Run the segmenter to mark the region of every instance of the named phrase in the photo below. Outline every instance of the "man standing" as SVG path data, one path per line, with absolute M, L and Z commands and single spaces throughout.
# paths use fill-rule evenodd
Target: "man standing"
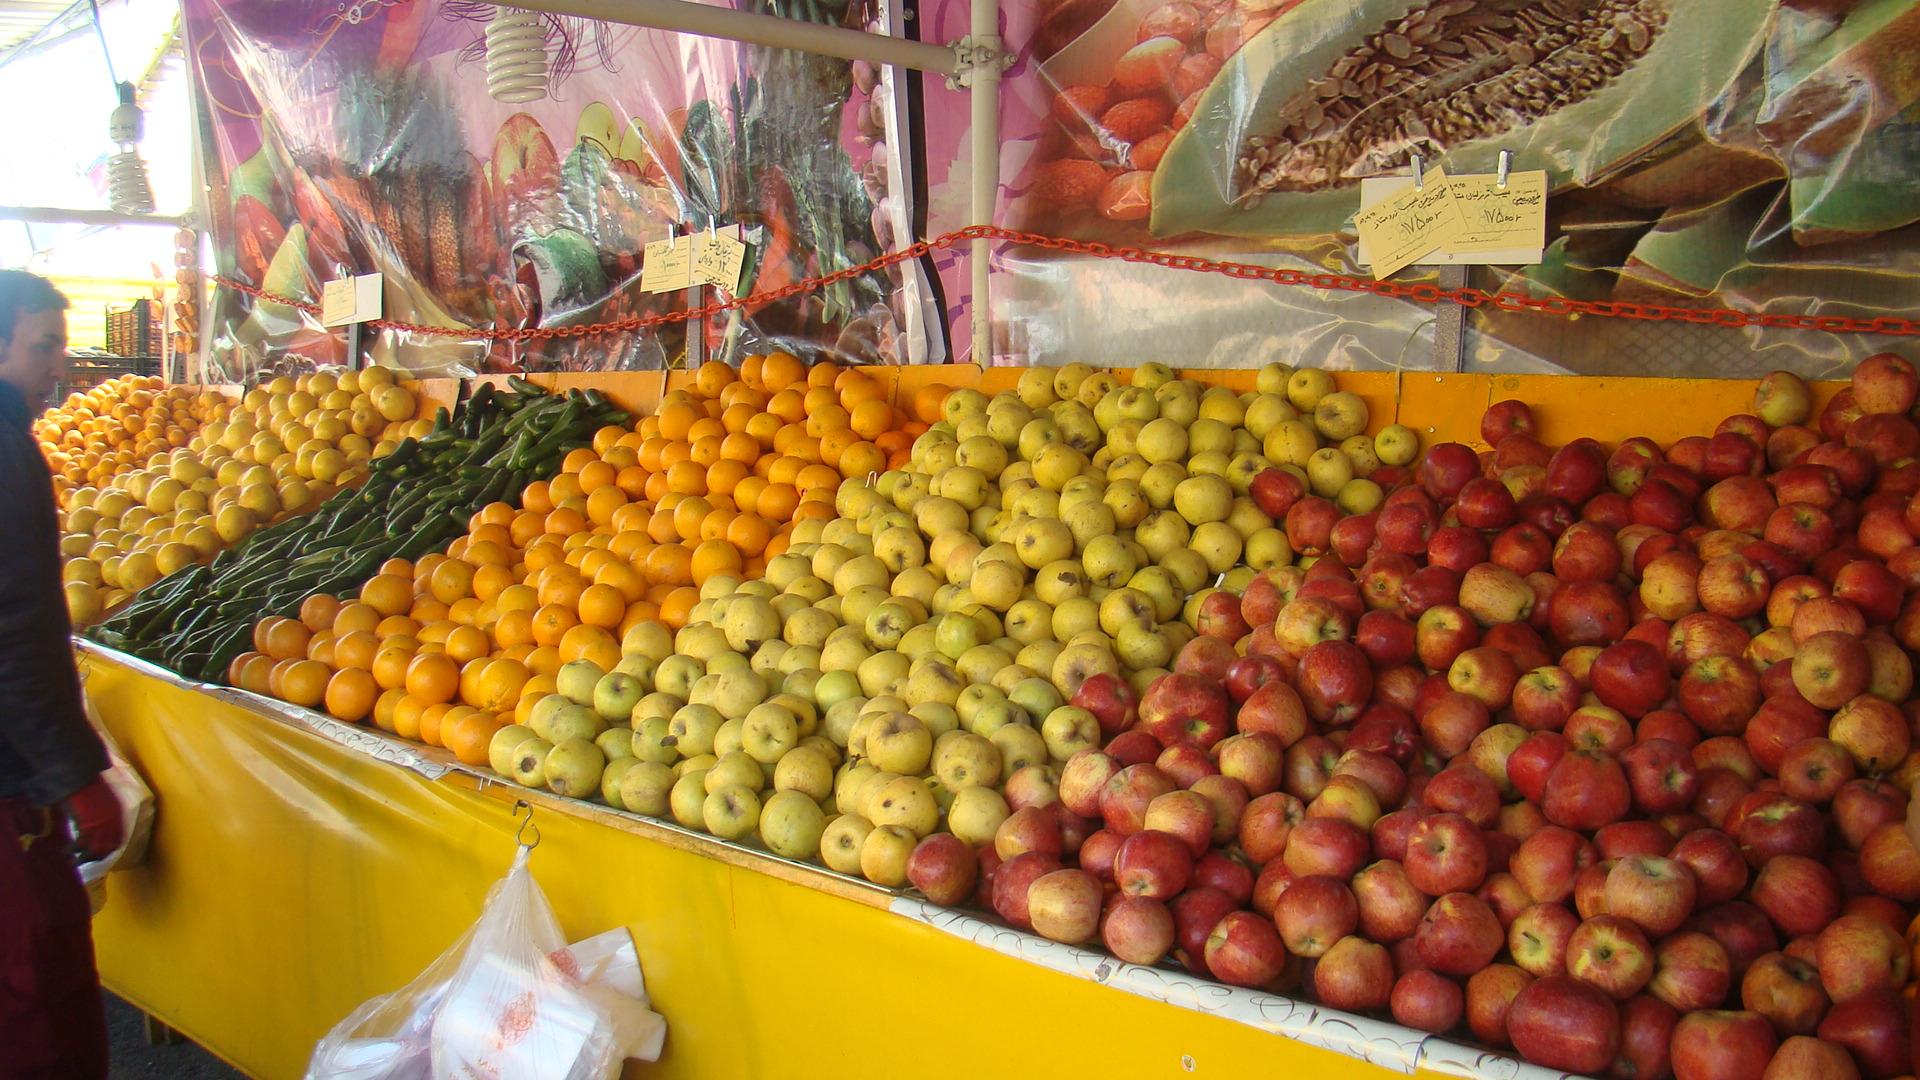
M 61 581 L 57 519 L 48 468 L 31 433 L 32 418 L 54 389 L 66 355 L 65 297 L 44 277 L 0 270 L 0 1079 L 105 1077 L 107 1070 L 107 1036 L 92 946 L 90 906 L 74 862 L 76 851 L 88 858 L 102 857 L 118 847 L 122 827 L 120 806 L 100 775 L 107 765 L 105 752 L 83 711 Z

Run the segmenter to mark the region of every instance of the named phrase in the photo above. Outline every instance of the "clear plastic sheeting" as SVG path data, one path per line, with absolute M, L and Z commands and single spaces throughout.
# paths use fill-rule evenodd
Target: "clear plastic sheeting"
M 494 7 L 465 0 L 335 3 L 324 0 L 186 0 L 189 57 L 200 85 L 217 272 L 275 295 L 316 302 L 324 282 L 346 273 L 385 275 L 383 318 L 424 327 L 554 329 L 627 320 L 698 307 L 715 299 L 710 287 L 654 294 L 641 289 L 644 245 L 695 229 L 738 224 L 756 241 L 739 291 L 753 293 L 857 266 L 903 242 L 910 179 L 900 165 L 898 97 L 866 67 L 827 57 L 543 14 L 549 75 L 544 93 L 510 104 L 488 96 L 485 27 Z M 367 357 L 424 376 L 503 371 L 660 369 L 682 358 L 777 348 L 858 363 L 944 356 L 925 336 L 927 289 L 911 264 L 895 274 L 869 272 L 809 294 L 709 321 L 634 332 L 510 341 L 391 328 L 368 332 Z M 208 312 L 209 382 L 344 362 L 348 336 L 299 308 L 219 289 Z M 753 11 L 837 26 L 884 26 L 886 11 L 855 0 L 738 0 Z
M 520 846 L 507 876 L 493 887 L 475 927 L 408 986 L 365 1003 L 319 1042 L 306 1073 L 307 1080 L 430 1080 L 480 1078 L 524 1080 L 611 1080 L 627 1058 L 657 1060 L 665 1035 L 665 1020 L 650 1009 L 631 935 L 621 928 L 567 947 L 552 910 L 526 864 L 531 847 Z

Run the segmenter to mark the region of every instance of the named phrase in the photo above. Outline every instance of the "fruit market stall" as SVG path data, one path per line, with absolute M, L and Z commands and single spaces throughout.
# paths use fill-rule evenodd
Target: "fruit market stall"
M 484 406 L 526 417 L 609 409 L 561 455 L 528 455 L 518 512 L 451 492 L 461 524 L 392 563 L 383 547 L 320 602 L 292 585 L 227 614 L 234 646 L 177 675 L 148 646 L 202 604 L 162 612 L 164 580 L 89 632 L 88 695 L 163 804 L 149 865 L 112 877 L 99 927 L 106 981 L 132 1001 L 260 1075 L 297 1075 L 314 1040 L 357 1002 L 401 984 L 461 932 L 507 861 L 523 800 L 543 837 L 532 864 L 569 930 L 630 926 L 671 1035 L 662 1068 L 691 1075 L 893 1075 L 904 1041 L 976 1048 L 915 1066 L 938 1074 L 1102 1068 L 1138 1075 L 1263 1067 L 1514 1075 L 1551 1071 L 1744 1076 L 1787 1034 L 1778 1067 L 1906 1072 L 1907 931 L 1920 865 L 1901 823 L 1910 766 L 1906 505 L 1912 373 L 1880 359 L 1842 384 L 1365 373 L 918 369 L 794 372 L 772 359 L 690 373 L 580 376 L 462 390 L 439 425 L 472 434 L 458 461 L 415 449 L 397 466 L 488 487 Z M 174 584 L 245 565 L 274 525 Z M 1083 538 L 1071 500 L 1102 472 L 1107 495 Z M 320 509 L 284 526 L 325 534 L 354 524 Z M 1711 1072 L 1701 1056 L 1727 1039 L 1739 1072 Z M 979 473 L 1020 509 L 996 522 Z M 761 450 L 728 468 L 730 425 Z

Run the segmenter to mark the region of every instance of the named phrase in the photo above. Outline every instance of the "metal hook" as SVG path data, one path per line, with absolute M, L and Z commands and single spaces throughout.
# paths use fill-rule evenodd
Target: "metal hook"
M 1502 149 L 1499 154 L 1497 178 L 1497 188 L 1504 191 L 1507 187 L 1513 155 L 1512 150 Z
M 1412 172 L 1415 190 L 1419 191 L 1424 189 L 1423 182 L 1424 165 L 1423 156 L 1419 153 L 1415 152 L 1411 154 Z
M 516 843 L 529 851 L 537 847 L 541 838 L 539 827 L 534 822 L 534 808 L 524 800 L 516 800 L 513 807 L 513 815 L 519 823 L 516 833 Z M 526 810 L 526 818 L 520 818 L 520 810 Z

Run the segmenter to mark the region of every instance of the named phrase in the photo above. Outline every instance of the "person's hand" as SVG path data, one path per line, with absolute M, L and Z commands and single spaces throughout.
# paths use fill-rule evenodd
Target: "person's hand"
M 105 858 L 120 846 L 124 829 L 121 805 L 112 789 L 102 780 L 97 780 L 67 798 L 65 805 L 75 829 L 74 843 L 87 862 Z

